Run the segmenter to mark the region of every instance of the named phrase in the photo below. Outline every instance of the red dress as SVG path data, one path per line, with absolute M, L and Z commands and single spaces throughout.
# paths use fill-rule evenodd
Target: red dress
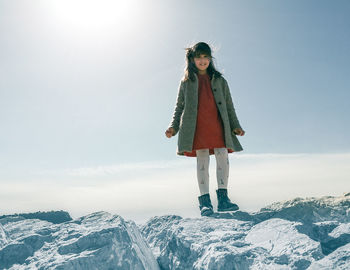
M 196 128 L 192 150 L 192 152 L 184 152 L 184 156 L 196 157 L 196 150 L 203 149 L 209 149 L 209 153 L 210 155 L 214 154 L 214 148 L 225 148 L 224 135 L 223 127 L 212 91 L 211 86 L 211 82 L 208 74 L 200 75 L 198 73 L 198 104 L 197 121 Z M 229 154 L 233 152 L 232 149 L 228 149 Z

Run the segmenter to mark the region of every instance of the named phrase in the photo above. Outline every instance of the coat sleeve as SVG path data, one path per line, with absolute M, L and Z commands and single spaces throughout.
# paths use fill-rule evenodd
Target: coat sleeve
M 176 135 L 177 134 L 179 130 L 180 120 L 184 107 L 184 85 L 183 81 L 181 81 L 178 92 L 177 99 L 173 115 L 172 120 L 168 128 L 172 127 L 173 128 L 175 132 L 174 135 Z
M 226 106 L 230 123 L 230 124 L 232 131 L 236 128 L 241 128 L 239 121 L 236 114 L 232 99 L 231 94 L 229 89 L 228 84 L 226 80 L 224 80 L 224 90 L 226 102 Z

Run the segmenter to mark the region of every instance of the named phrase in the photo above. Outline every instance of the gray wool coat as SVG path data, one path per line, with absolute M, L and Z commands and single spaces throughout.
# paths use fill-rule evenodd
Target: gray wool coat
M 195 134 L 197 118 L 198 94 L 198 79 L 196 74 L 195 76 L 195 81 L 187 80 L 186 81 L 182 80 L 179 87 L 177 99 L 171 123 L 168 128 L 172 127 L 175 131 L 174 135 L 178 133 L 177 155 L 184 155 L 185 151 L 191 152 Z M 233 131 L 236 128 L 241 128 L 241 127 L 236 115 L 229 88 L 226 80 L 222 76 L 220 77 L 213 76 L 211 80 L 211 85 L 215 101 L 222 121 L 224 132 L 224 139 L 226 148 L 232 149 L 236 152 L 244 150 L 243 149 L 236 136 Z

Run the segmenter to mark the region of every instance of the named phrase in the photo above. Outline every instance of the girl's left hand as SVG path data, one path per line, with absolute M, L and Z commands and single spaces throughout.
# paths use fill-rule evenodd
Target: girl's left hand
M 243 129 L 239 128 L 235 128 L 234 131 L 235 134 L 240 136 L 244 136 L 245 132 Z

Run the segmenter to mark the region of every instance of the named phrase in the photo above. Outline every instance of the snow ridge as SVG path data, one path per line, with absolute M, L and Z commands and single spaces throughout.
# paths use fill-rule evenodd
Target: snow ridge
M 72 220 L 67 212 L 57 212 L 9 215 L 0 217 L 0 269 L 20 270 L 25 269 L 57 269 L 64 270 L 77 269 L 92 270 L 131 269 L 161 270 L 170 269 L 208 269 L 223 270 L 236 269 L 240 270 L 251 269 L 295 269 L 299 270 L 346 269 L 350 263 L 350 192 L 339 197 L 301 198 L 271 204 L 254 213 L 240 211 L 224 213 L 215 213 L 212 217 L 188 218 L 172 215 L 154 217 L 139 227 L 132 221 L 125 221 L 122 217 L 104 212 L 98 212 Z
M 250 213 L 239 211 L 227 213 L 216 213 L 211 217 L 185 219 L 173 215 L 151 218 L 141 229 L 156 257 L 161 269 L 301 269 L 346 269 L 350 263 L 350 209 L 350 193 L 338 197 L 306 198 L 298 198 L 288 201 L 276 203 L 263 208 L 255 213 Z
M 0 216 L 0 221 L 4 222 L 9 219 L 12 220 L 16 219 L 20 220 L 25 219 L 34 219 L 45 220 L 55 224 L 57 224 L 72 220 L 68 212 L 62 211 L 61 211 L 39 212 L 41 211 L 33 213 L 24 213 L 20 214 L 6 215 Z
M 0 231 L 3 230 L 9 237 L 6 238 L 7 242 L 0 249 L 0 269 L 73 269 L 82 269 L 86 270 L 93 269 L 159 269 L 158 265 L 136 226 L 132 221 L 126 222 L 122 217 L 104 212 L 98 212 L 80 218 L 75 220 L 59 224 L 54 224 L 49 222 L 36 219 L 25 219 L 14 222 L 8 222 L 0 226 Z

